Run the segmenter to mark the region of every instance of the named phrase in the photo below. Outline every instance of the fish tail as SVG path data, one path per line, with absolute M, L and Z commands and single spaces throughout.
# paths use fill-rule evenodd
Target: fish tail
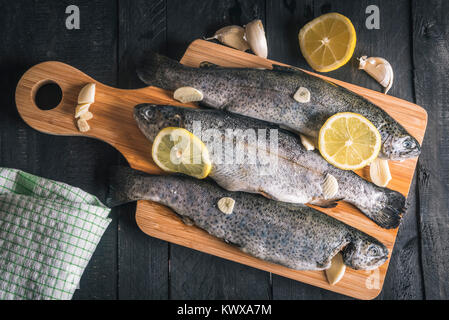
M 370 218 L 380 226 L 386 229 L 393 229 L 398 227 L 400 223 L 403 213 L 406 209 L 406 198 L 400 193 L 386 188 L 383 190 L 384 194 L 383 201 L 381 201 L 381 209 L 377 213 L 370 217 Z
M 162 87 L 166 89 L 167 85 L 170 86 L 170 83 L 166 83 L 164 73 L 167 70 L 177 70 L 183 68 L 178 62 L 167 57 L 156 53 L 151 51 L 146 51 L 144 57 L 141 62 L 137 69 L 137 74 L 141 81 L 148 85 L 152 85 Z
M 111 208 L 120 205 L 138 200 L 138 199 L 134 197 L 132 192 L 135 181 L 137 177 L 141 176 L 140 172 L 131 168 L 122 166 L 113 166 L 109 168 L 109 180 L 108 193 L 106 199 L 106 205 Z

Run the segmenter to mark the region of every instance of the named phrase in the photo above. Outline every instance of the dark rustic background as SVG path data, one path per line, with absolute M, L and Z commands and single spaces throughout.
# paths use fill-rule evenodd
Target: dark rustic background
M 393 65 L 395 80 L 389 94 L 422 105 L 429 113 L 428 127 L 416 175 L 409 196 L 409 209 L 401 225 L 383 290 L 378 299 L 449 299 L 449 163 L 449 18 L 449 1 L 442 0 L 352 1 L 308 0 L 225 0 L 165 0 L 130 0 L 12 1 L 0 0 L 0 166 L 18 168 L 38 175 L 72 184 L 105 199 L 107 167 L 126 161 L 119 153 L 104 143 L 84 138 L 59 137 L 42 134 L 28 127 L 19 117 L 14 102 L 15 87 L 21 75 L 34 64 L 48 60 L 59 60 L 78 68 L 103 83 L 122 88 L 143 87 L 135 75 L 136 61 L 145 49 L 153 49 L 178 60 L 192 40 L 213 34 L 218 28 L 231 24 L 242 25 L 256 18 L 263 19 L 268 39 L 269 58 L 309 69 L 300 53 L 297 38 L 298 31 L 305 23 L 322 14 L 333 11 L 341 13 L 350 18 L 357 30 L 357 45 L 353 60 L 329 76 L 380 91 L 379 85 L 364 72 L 357 70 L 357 57 L 363 55 L 384 57 Z M 76 292 L 74 299 L 346 299 L 344 296 L 149 237 L 139 230 L 134 219 L 135 204 L 113 209 L 111 223 L 81 280 L 81 289 Z M 72 4 L 79 6 L 81 13 L 81 30 L 67 30 L 65 26 L 65 8 Z M 368 30 L 365 26 L 365 8 L 372 3 L 380 7 L 380 30 Z

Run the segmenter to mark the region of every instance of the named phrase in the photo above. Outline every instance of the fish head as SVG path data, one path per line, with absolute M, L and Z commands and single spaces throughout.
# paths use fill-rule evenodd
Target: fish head
M 387 260 L 389 252 L 387 248 L 381 243 L 375 239 L 371 237 L 367 236 L 368 237 L 360 237 L 355 240 L 351 241 L 343 250 L 343 260 L 346 265 L 356 270 L 370 270 L 375 269 L 383 264 Z
M 184 113 L 182 112 L 182 108 L 180 108 L 169 106 L 163 106 L 148 104 L 139 104 L 134 109 L 134 118 L 139 128 L 144 135 L 152 142 L 158 133 L 163 129 L 167 127 L 184 127 Z
M 401 134 L 396 134 L 387 136 L 381 148 L 381 152 L 380 157 L 392 160 L 404 160 L 409 158 L 413 158 L 419 156 L 421 149 L 419 142 L 412 136 L 405 132 Z

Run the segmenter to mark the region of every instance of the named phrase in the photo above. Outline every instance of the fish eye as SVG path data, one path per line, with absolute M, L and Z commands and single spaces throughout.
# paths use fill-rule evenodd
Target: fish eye
M 380 251 L 378 247 L 373 245 L 374 246 L 370 246 L 368 250 L 368 254 L 372 256 L 376 256 L 380 254 Z
M 403 147 L 408 149 L 413 147 L 413 142 L 408 139 L 403 142 Z

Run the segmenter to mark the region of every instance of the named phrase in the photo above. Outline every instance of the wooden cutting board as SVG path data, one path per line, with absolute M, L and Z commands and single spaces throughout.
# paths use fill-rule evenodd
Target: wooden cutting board
M 38 64 L 27 71 L 20 80 L 16 89 L 16 102 L 19 113 L 25 122 L 37 130 L 54 135 L 87 136 L 105 141 L 121 152 L 133 168 L 156 174 L 162 173 L 151 159 L 151 145 L 137 127 L 132 115 L 133 108 L 136 104 L 146 103 L 182 105 L 172 99 L 170 92 L 153 87 L 131 90 L 116 89 L 100 83 L 78 70 L 64 63 L 51 61 Z M 139 201 L 137 205 L 136 219 L 139 226 L 148 235 L 244 264 L 296 280 L 360 299 L 371 299 L 377 296 L 382 288 L 389 261 L 377 270 L 371 271 L 357 271 L 347 268 L 345 276 L 336 286 L 330 286 L 327 282 L 323 271 L 298 271 L 254 258 L 195 227 L 185 225 L 171 210 L 161 205 L 147 201 Z M 319 76 L 360 94 L 377 104 L 403 125 L 418 141 L 422 142 L 427 122 L 427 112 L 422 108 L 409 102 L 327 77 Z M 271 68 L 272 61 L 203 40 L 196 40 L 190 45 L 181 61 L 184 65 L 197 66 L 203 61 L 208 61 L 222 66 Z M 335 209 L 318 209 L 375 237 L 382 242 L 392 251 L 398 230 L 386 230 L 379 227 L 353 207 L 341 202 Z M 90 108 L 95 117 L 89 121 L 92 130 L 84 134 L 79 132 L 75 124 L 74 113 L 78 93 L 83 86 L 91 82 L 97 83 L 95 102 Z M 392 180 L 389 187 L 407 195 L 418 159 L 412 159 L 401 162 L 391 162 Z M 39 88 L 48 83 L 54 82 L 60 86 L 63 93 L 62 100 L 56 108 L 44 111 L 37 107 L 34 98 Z M 357 173 L 368 179 L 370 171 L 366 168 Z

